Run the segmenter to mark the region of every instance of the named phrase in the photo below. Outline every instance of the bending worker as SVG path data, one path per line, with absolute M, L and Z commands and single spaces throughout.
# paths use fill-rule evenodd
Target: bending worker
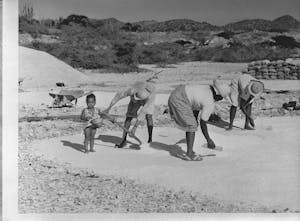
M 216 89 L 220 84 L 223 87 L 219 87 L 221 89 L 219 92 L 224 98 L 227 97 L 231 103 L 230 114 L 230 122 L 227 130 L 231 130 L 233 126 L 233 122 L 236 114 L 237 107 L 239 106 L 242 111 L 245 115 L 246 119 L 245 120 L 245 124 L 244 128 L 248 130 L 254 130 L 255 126 L 253 118 L 251 117 L 252 109 L 252 104 L 255 99 L 260 97 L 264 90 L 264 84 L 253 77 L 247 74 L 242 74 L 239 78 L 233 79 L 229 85 L 222 84 L 219 80 L 215 80 L 214 83 L 216 85 Z
M 188 160 L 201 160 L 201 157 L 193 152 L 193 148 L 195 136 L 195 132 L 197 131 L 198 123 L 199 112 L 201 109 L 200 118 L 200 126 L 203 134 L 206 139 L 208 144 L 208 148 L 215 149 L 215 144 L 209 135 L 207 128 L 207 122 L 210 116 L 214 110 L 214 105 L 215 101 L 221 100 L 222 96 L 216 94 L 214 87 L 210 85 L 180 85 L 171 93 L 168 102 L 169 110 L 171 118 L 174 119 L 179 128 L 186 132 L 186 136 L 187 150 L 186 156 Z
M 143 116 L 145 116 L 147 123 L 148 133 L 149 137 L 148 139 L 148 143 L 152 142 L 153 120 L 152 116 L 154 111 L 155 93 L 155 87 L 152 83 L 148 82 L 142 82 L 138 81 L 140 82 L 136 82 L 130 87 L 117 93 L 106 110 L 107 114 L 113 106 L 120 100 L 127 97 L 130 97 L 130 101 L 128 107 L 126 115 L 126 119 L 124 125 L 125 128 L 129 129 L 131 125 L 132 118 L 137 118 L 136 122 L 131 131 L 134 134 L 137 128 L 140 123 Z M 126 145 L 126 140 L 127 134 L 124 130 L 121 143 L 116 145 L 116 147 L 121 148 Z

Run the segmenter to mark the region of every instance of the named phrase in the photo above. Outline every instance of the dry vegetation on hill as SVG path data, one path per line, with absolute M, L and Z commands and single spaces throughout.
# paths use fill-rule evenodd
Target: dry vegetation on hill
M 30 13 L 30 9 L 20 14 L 19 25 L 20 37 L 22 45 L 47 52 L 76 68 L 93 69 L 101 69 L 112 72 L 125 72 L 138 71 L 138 64 L 147 63 L 167 64 L 188 61 L 248 62 L 256 60 L 267 59 L 271 60 L 284 59 L 291 57 L 299 56 L 299 47 L 298 37 L 300 25 L 299 21 L 288 15 L 278 18 L 272 21 L 259 19 L 247 20 L 228 24 L 222 27 L 215 26 L 205 22 L 199 22 L 187 19 L 176 19 L 162 22 L 152 21 L 144 21 L 132 23 L 125 23 L 114 18 L 102 19 L 91 19 L 83 15 L 73 15 L 55 20 L 48 19 L 40 20 L 35 20 Z

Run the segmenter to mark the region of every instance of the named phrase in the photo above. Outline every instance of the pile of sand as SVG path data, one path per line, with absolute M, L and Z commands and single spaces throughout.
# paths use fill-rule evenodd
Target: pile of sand
M 19 47 L 19 77 L 24 79 L 22 83 L 22 88 L 44 88 L 55 87 L 57 82 L 64 82 L 66 86 L 75 86 L 80 84 L 84 84 L 88 82 L 88 78 L 82 73 L 76 70 L 67 64 L 51 55 L 45 52 L 23 47 Z

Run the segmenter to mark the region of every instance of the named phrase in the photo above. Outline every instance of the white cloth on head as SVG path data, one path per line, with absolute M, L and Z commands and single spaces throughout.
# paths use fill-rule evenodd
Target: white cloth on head
M 207 121 L 214 110 L 214 101 L 212 92 L 209 85 L 186 85 L 185 88 L 186 93 L 189 100 L 191 104 L 193 110 L 201 110 L 200 117 L 201 120 Z

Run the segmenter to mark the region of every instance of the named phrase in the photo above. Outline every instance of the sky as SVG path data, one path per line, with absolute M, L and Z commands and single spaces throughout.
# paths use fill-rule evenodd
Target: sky
M 152 20 L 163 21 L 171 19 L 182 18 L 192 19 L 198 21 L 206 21 L 215 25 L 223 25 L 227 23 L 245 19 L 259 18 L 272 20 L 283 15 L 290 14 L 300 21 L 300 0 L 19 0 L 21 6 L 23 2 L 29 1 L 33 4 L 36 18 L 51 18 L 66 17 L 71 14 L 80 14 L 85 15 L 90 18 L 98 18 L 100 19 L 114 17 L 125 22 L 131 22 L 145 20 Z

